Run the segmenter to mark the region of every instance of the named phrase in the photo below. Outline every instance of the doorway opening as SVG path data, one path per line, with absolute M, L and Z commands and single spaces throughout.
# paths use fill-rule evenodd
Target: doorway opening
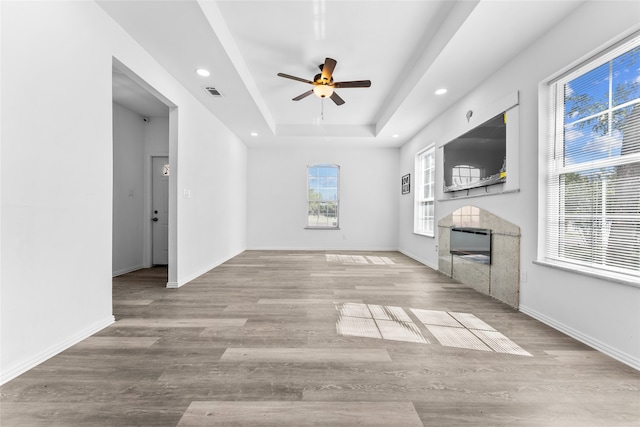
M 171 166 L 172 153 L 177 152 L 177 107 L 114 57 L 112 70 L 113 131 L 113 232 L 112 275 L 164 276 L 164 284 L 168 287 L 177 282 L 176 265 L 177 257 L 176 218 L 176 200 L 171 189 L 176 187 L 175 168 Z

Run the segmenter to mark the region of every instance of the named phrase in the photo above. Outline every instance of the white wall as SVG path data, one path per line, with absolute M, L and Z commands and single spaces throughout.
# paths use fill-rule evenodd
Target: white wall
M 289 145 L 270 149 L 250 148 L 248 158 L 248 193 L 247 244 L 249 249 L 326 249 L 397 250 L 397 196 L 400 192 L 400 176 L 397 169 L 399 149 L 379 149 L 345 148 L 335 146 L 323 147 L 298 147 Z M 334 164 L 340 165 L 340 185 L 339 230 L 305 230 L 307 206 L 307 166 L 315 163 Z
M 171 158 L 174 177 L 174 234 L 175 284 L 180 285 L 218 263 L 237 254 L 245 248 L 246 174 L 246 147 L 183 88 L 93 2 L 0 2 L 2 71 L 1 124 L 1 209 L 0 358 L 0 382 L 4 382 L 113 322 L 111 299 L 112 253 L 112 198 L 113 172 L 111 75 L 114 56 L 178 107 L 171 114 L 176 122 Z M 181 198 L 183 186 L 192 189 L 192 199 Z
M 169 118 L 168 117 L 150 117 L 144 126 L 144 145 L 145 155 L 152 156 L 169 156 Z
M 143 230 L 144 198 L 144 162 L 145 124 L 142 116 L 114 102 L 113 107 L 113 214 L 112 267 L 114 276 L 127 273 L 143 267 Z
M 523 278 L 521 285 L 520 306 L 521 310 L 639 369 L 640 367 L 640 289 L 577 274 L 562 271 L 534 264 L 537 256 L 538 216 L 538 84 L 542 81 L 637 25 L 640 14 L 640 4 L 636 2 L 586 2 L 564 21 L 561 27 L 552 30 L 502 68 L 489 79 L 430 124 L 415 138 L 402 148 L 400 163 L 402 173 L 413 170 L 414 153 L 432 140 L 440 147 L 457 129 L 462 133 L 467 128 L 465 113 L 469 110 L 476 110 L 516 91 L 520 92 L 520 149 L 518 170 L 520 182 L 520 192 L 436 203 L 436 221 L 463 205 L 470 204 L 483 208 L 521 227 L 521 271 Z M 436 240 L 412 235 L 412 206 L 408 199 L 400 199 L 400 249 L 429 265 L 437 267 Z M 442 187 L 442 176 L 439 172 L 435 186 Z M 508 163 L 508 175 L 514 171 Z
M 239 140 L 213 118 L 210 113 L 202 108 L 182 109 L 178 112 L 180 140 L 176 168 L 173 161 L 176 156 L 172 153 L 171 166 L 178 176 L 177 188 L 179 232 L 178 249 L 178 286 L 182 285 L 241 252 L 246 248 L 247 149 Z M 189 191 L 190 197 L 185 199 L 184 190 Z

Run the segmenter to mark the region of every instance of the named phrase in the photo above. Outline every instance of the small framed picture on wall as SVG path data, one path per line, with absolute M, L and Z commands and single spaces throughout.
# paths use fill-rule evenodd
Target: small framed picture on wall
M 409 194 L 410 192 L 410 174 L 408 174 L 403 176 L 402 177 L 401 184 L 402 192 L 403 196 L 405 194 Z

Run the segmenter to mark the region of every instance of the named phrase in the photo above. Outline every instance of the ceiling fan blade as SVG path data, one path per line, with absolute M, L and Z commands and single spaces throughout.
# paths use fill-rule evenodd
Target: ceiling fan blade
M 341 105 L 345 103 L 345 101 L 334 91 L 330 97 L 335 103 L 337 105 Z
M 370 87 L 371 85 L 371 81 L 369 80 L 358 80 L 360 81 L 356 81 L 336 82 L 331 85 L 335 88 L 347 88 L 366 87 Z
M 331 58 L 327 57 L 321 69 L 322 70 L 321 75 L 322 81 L 325 82 L 330 82 L 332 77 L 333 72 L 337 63 L 337 61 Z
M 292 100 L 297 101 L 298 101 L 312 94 L 313 92 L 313 90 L 310 90 L 306 92 L 292 99 Z
M 281 77 L 290 79 L 310 84 L 315 84 L 312 81 L 294 76 L 282 73 L 278 73 L 277 75 Z

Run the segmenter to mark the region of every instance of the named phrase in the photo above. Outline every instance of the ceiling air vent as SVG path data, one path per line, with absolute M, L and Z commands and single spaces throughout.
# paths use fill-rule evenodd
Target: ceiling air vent
M 205 87 L 204 89 L 211 95 L 215 97 L 221 97 L 222 95 L 216 88 L 212 87 Z

